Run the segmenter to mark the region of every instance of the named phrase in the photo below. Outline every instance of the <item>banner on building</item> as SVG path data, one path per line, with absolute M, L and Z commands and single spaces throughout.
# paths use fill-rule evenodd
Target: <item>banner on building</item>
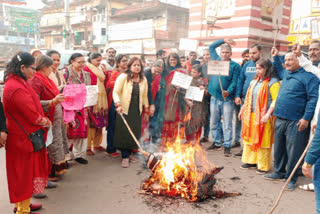
M 205 3 L 205 17 L 218 17 L 216 18 L 232 17 L 235 13 L 235 0 L 206 0 Z
M 26 0 L 0 0 L 0 3 L 7 3 L 17 5 L 26 5 L 27 4 Z
M 311 21 L 312 28 L 312 32 L 311 36 L 312 34 L 312 39 L 320 39 L 320 20 L 315 19 Z
M 290 34 L 305 33 L 311 33 L 311 21 L 315 18 L 313 17 L 302 17 L 295 19 L 291 20 L 290 30 Z
M 311 0 L 311 6 L 312 4 L 311 8 L 311 12 L 312 14 L 316 13 L 320 13 L 320 0 Z
M 273 17 L 273 13 L 275 8 L 282 3 L 283 3 L 283 0 L 262 0 L 261 3 L 261 16 L 264 17 L 272 19 L 271 18 Z

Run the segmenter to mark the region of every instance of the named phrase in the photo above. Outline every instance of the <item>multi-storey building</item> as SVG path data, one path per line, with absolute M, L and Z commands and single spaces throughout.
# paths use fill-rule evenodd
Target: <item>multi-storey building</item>
M 232 38 L 238 43 L 233 49 L 233 58 L 239 62 L 241 59 L 241 52 L 254 43 L 260 43 L 263 47 L 263 54 L 266 58 L 270 56 L 270 51 L 276 37 L 276 46 L 283 52 L 287 51 L 288 42 L 286 41 L 286 37 L 289 31 L 290 15 L 292 0 L 208 0 L 204 1 L 200 0 L 190 0 L 189 36 L 189 38 L 199 40 L 199 47 L 207 47 L 215 40 L 219 39 Z M 276 28 L 280 29 L 276 35 Z M 280 25 L 277 25 L 277 20 Z

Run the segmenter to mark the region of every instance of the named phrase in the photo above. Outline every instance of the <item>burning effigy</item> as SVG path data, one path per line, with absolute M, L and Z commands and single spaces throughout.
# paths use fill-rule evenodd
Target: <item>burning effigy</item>
M 182 144 L 178 138 L 175 142 L 166 144 L 166 152 L 161 155 L 147 154 L 147 166 L 151 169 L 152 173 L 150 177 L 144 180 L 141 185 L 141 189 L 142 193 L 164 196 L 175 197 L 180 197 L 188 201 L 195 202 L 204 200 L 207 198 L 221 198 L 240 195 L 240 193 L 229 193 L 215 187 L 216 182 L 215 175 L 221 171 L 224 167 L 217 167 L 208 160 L 206 151 L 204 149 L 199 143 L 193 143 L 191 142 Z

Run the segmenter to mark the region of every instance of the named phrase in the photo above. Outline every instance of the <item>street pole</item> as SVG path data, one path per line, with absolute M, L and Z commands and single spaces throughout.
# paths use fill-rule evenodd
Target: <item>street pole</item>
M 65 6 L 64 4 L 65 8 L 64 7 L 65 11 L 65 27 L 66 33 L 65 44 L 65 48 L 66 50 L 70 49 L 71 41 L 71 34 L 70 17 L 70 2 L 69 0 L 65 0 Z

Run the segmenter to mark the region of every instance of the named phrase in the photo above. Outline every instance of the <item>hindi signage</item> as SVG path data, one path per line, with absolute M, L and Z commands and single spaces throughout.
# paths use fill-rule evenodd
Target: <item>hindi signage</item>
M 204 94 L 204 91 L 206 90 L 202 89 L 202 90 L 198 87 L 190 86 L 187 90 L 186 92 L 186 96 L 184 96 L 188 99 L 200 102 L 202 102 Z
M 172 84 L 176 86 L 184 89 L 188 89 L 190 86 L 192 81 L 192 77 L 177 71 L 174 74 L 172 81 Z
M 229 76 L 230 62 L 231 61 L 222 61 L 212 60 L 208 62 L 208 74 L 211 75 Z

